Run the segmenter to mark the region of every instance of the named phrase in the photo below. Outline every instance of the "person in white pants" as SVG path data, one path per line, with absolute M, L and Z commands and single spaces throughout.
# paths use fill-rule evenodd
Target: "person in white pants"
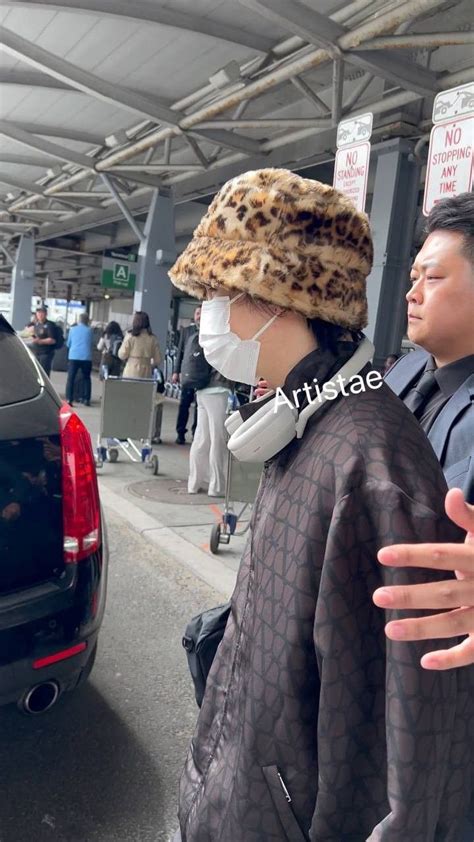
M 208 483 L 208 496 L 215 497 L 223 497 L 225 490 L 225 472 L 227 453 L 226 431 L 224 426 L 226 415 L 229 395 L 231 391 L 229 382 L 214 372 L 209 386 L 196 391 L 196 396 L 198 411 L 198 421 L 190 453 L 190 468 L 188 480 L 188 493 L 196 494 Z

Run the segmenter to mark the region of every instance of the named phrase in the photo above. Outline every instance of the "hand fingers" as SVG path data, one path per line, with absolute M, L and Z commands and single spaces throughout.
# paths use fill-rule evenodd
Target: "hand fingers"
M 441 570 L 458 570 L 468 575 L 474 576 L 474 547 L 464 544 L 421 544 L 415 545 L 406 544 L 385 547 L 380 550 L 377 555 L 379 561 L 387 566 L 402 567 L 407 567 L 411 566 Z
M 445 501 L 445 507 L 448 517 L 468 533 L 474 533 L 474 507 L 465 502 L 464 495 L 460 489 L 453 488 L 447 493 Z M 470 542 L 474 542 L 474 534 L 468 537 Z
M 474 579 L 467 579 L 459 581 L 453 579 L 440 582 L 435 582 L 406 586 L 395 586 L 380 588 L 373 593 L 373 602 L 380 607 L 402 609 L 440 609 L 457 608 L 461 606 L 474 606 Z
M 388 623 L 385 627 L 385 634 L 392 640 L 401 641 L 446 638 L 467 634 L 474 633 L 474 608 L 459 608 L 449 612 L 421 618 L 397 620 Z
M 466 666 L 474 664 L 474 637 L 470 636 L 456 646 L 449 649 L 432 652 L 428 653 L 421 658 L 421 666 L 426 669 L 443 670 Z

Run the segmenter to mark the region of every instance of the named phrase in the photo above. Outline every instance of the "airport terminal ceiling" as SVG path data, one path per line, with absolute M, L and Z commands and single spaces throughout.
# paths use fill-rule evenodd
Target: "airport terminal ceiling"
M 373 144 L 396 136 L 419 140 L 429 131 L 433 96 L 439 91 L 473 80 L 471 0 L 356 0 L 352 3 L 329 0 L 173 0 L 166 4 L 149 0 L 4 0 L 0 14 L 0 291 L 9 290 L 12 259 L 20 234 L 32 231 L 36 240 L 36 291 L 41 295 L 47 277 L 50 295 L 64 296 L 69 285 L 77 298 L 101 298 L 100 281 L 102 250 L 138 242 L 119 205 L 125 206 L 141 228 L 154 190 L 173 195 L 176 203 L 176 241 L 179 249 L 185 245 L 209 198 L 228 177 L 252 167 L 282 165 L 316 174 L 330 181 L 335 147 L 335 127 L 343 115 L 374 112 Z

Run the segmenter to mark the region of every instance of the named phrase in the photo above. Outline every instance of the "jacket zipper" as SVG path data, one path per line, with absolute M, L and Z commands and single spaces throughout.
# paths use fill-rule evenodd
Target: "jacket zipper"
M 292 800 L 284 781 L 280 773 L 281 772 L 277 772 L 278 777 L 282 788 L 286 799 L 289 804 L 291 804 Z

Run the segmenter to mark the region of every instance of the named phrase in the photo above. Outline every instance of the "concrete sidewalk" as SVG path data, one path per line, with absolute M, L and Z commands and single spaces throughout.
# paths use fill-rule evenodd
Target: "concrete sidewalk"
M 111 509 L 147 540 L 157 545 L 179 563 L 186 565 L 200 578 L 227 597 L 232 593 L 239 563 L 247 536 L 232 536 L 230 545 L 220 545 L 218 554 L 214 555 L 208 550 L 212 526 L 221 519 L 224 501 L 208 498 L 205 494 L 187 495 L 187 481 L 190 444 L 183 446 L 177 445 L 175 427 L 178 404 L 176 400 L 167 399 L 164 407 L 161 444 L 153 448 L 159 459 L 159 474 L 155 477 L 140 464 L 134 464 L 121 452 L 117 463 L 106 463 L 99 471 L 101 498 L 104 506 Z M 100 405 L 102 385 L 94 375 L 91 408 L 75 405 L 74 409 L 88 427 L 95 448 L 100 426 Z M 64 396 L 66 375 L 62 372 L 52 372 L 52 381 L 59 394 Z M 246 510 L 237 528 L 239 532 L 247 525 L 249 514 Z M 235 511 L 240 512 L 243 504 L 236 504 Z

